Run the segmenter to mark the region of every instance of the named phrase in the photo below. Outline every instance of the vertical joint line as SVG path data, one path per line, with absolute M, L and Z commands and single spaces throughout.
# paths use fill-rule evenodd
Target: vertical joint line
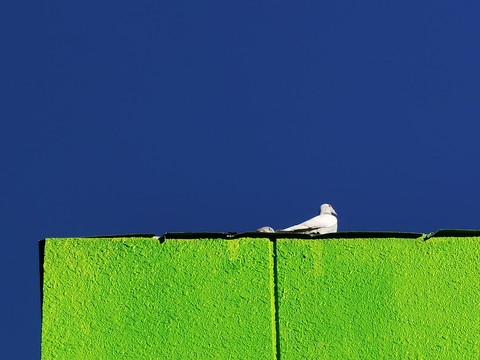
M 273 271 L 274 293 L 274 301 L 275 309 L 274 320 L 275 324 L 276 344 L 276 360 L 280 360 L 281 356 L 280 345 L 280 336 L 279 313 L 279 302 L 278 279 L 278 267 L 277 244 L 277 239 L 272 239 L 273 245 Z

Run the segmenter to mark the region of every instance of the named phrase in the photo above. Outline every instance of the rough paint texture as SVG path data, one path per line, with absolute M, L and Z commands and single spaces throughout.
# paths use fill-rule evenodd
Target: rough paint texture
M 45 244 L 42 340 L 42 360 L 63 359 L 273 359 L 275 355 L 275 338 L 272 330 L 273 286 L 271 281 L 272 245 L 268 239 L 247 239 L 225 240 L 218 239 L 186 240 L 167 240 L 162 244 L 156 239 L 125 238 L 121 239 L 47 239 Z
M 422 239 L 279 239 L 275 241 L 255 238 L 228 239 L 167 240 L 163 243 L 151 238 L 47 239 L 45 245 L 42 335 L 42 360 L 59 359 L 279 359 L 480 359 L 480 237 Z
M 277 242 L 280 345 L 282 360 L 309 359 L 480 359 L 480 238 L 433 238 L 426 241 L 422 239 L 330 239 L 313 240 L 283 239 Z

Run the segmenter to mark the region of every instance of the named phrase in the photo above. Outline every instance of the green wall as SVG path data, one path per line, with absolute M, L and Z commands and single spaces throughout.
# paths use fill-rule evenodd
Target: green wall
M 278 240 L 279 318 L 282 359 L 480 359 L 480 238 L 432 238 L 426 241 L 422 239 L 388 239 L 340 239 L 304 240 L 284 239 Z
M 335 359 L 480 359 L 480 237 L 392 238 L 335 239 L 251 238 L 218 238 L 191 239 L 117 238 L 46 239 L 45 243 L 44 264 L 42 336 L 42 359 Z
M 267 239 L 239 239 L 167 240 L 161 244 L 154 238 L 76 239 L 47 239 L 45 243 L 43 301 L 42 359 L 80 359 L 84 360 L 109 359 L 275 359 L 272 304 L 273 295 L 272 268 L 272 243 Z

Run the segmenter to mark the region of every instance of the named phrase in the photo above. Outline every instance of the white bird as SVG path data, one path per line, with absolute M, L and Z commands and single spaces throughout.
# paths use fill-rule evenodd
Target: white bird
M 282 230 L 278 230 L 278 232 L 292 232 L 312 234 L 325 234 L 330 233 L 337 232 L 337 214 L 333 208 L 330 204 L 321 204 L 319 215 L 312 218 L 300 224 L 293 226 L 287 228 Z
M 264 226 L 264 227 L 257 229 L 256 232 L 275 233 L 273 232 L 275 232 L 273 228 L 268 226 Z

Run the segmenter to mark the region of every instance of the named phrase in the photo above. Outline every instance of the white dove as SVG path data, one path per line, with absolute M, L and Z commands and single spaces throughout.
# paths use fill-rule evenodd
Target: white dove
M 330 204 L 321 204 L 319 215 L 312 218 L 304 222 L 294 226 L 292 226 L 282 230 L 278 230 L 278 232 L 294 232 L 312 234 L 325 234 L 330 233 L 337 232 L 337 214 L 333 208 Z
M 257 229 L 256 232 L 260 232 L 273 233 L 275 232 L 273 228 L 268 226 L 264 226 L 264 227 Z

